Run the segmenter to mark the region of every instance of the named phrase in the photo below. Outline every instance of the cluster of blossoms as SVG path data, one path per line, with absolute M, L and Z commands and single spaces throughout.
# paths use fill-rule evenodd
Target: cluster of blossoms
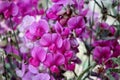
M 119 65 L 113 62 L 111 58 L 118 58 L 120 55 L 120 47 L 118 29 L 114 25 L 110 25 L 106 22 L 106 15 L 108 15 L 106 9 L 104 5 L 101 0 L 103 11 L 104 9 L 106 10 L 101 12 L 105 14 L 103 14 L 101 20 L 100 18 L 100 14 L 89 8 L 90 3 L 95 2 L 93 1 L 87 2 L 84 0 L 53 0 L 47 1 L 47 7 L 45 10 L 43 7 L 39 8 L 44 1 L 40 0 L 41 1 L 35 0 L 7 0 L 3 1 L 0 1 L 0 14 L 2 17 L 0 25 L 0 34 L 6 33 L 3 31 L 8 31 L 6 30 L 12 31 L 15 36 L 15 40 L 11 35 L 4 38 L 8 38 L 7 39 L 8 44 L 2 46 L 0 41 L 0 47 L 4 49 L 7 56 L 11 53 L 15 54 L 16 56 L 20 56 L 21 62 L 21 63 L 14 61 L 12 62 L 16 63 L 16 67 L 15 70 L 16 74 L 20 79 L 25 80 L 64 80 L 64 78 L 63 74 L 67 71 L 72 71 L 74 72 L 76 64 L 80 64 L 81 60 L 76 55 L 79 51 L 78 46 L 79 48 L 79 42 L 77 41 L 83 41 L 87 50 L 87 56 L 93 56 L 93 60 L 95 61 L 97 65 L 101 65 L 104 67 L 104 71 L 102 71 L 102 74 L 98 72 L 96 72 L 100 75 L 105 75 L 106 77 L 105 71 L 106 71 L 111 68 L 115 68 L 119 66 Z M 110 73 L 115 76 L 116 80 L 119 78 L 118 74 Z M 120 15 L 119 12 L 119 6 L 117 6 L 118 11 L 116 15 Z M 2 27 L 3 25 L 8 26 L 7 30 Z M 10 62 L 7 58 L 10 56 L 6 57 L 6 62 Z M 99 76 L 101 80 L 105 77 L 103 77 Z M 116 18 L 116 22 L 118 20 L 119 22 L 119 18 Z M 18 34 L 15 33 L 15 31 L 18 31 Z M 95 1 L 100 7 L 102 6 L 98 4 L 95 0 Z M 52 2 L 51 6 L 48 4 Z M 113 0 L 113 3 L 115 3 L 115 0 Z M 18 35 L 18 38 L 16 38 L 16 35 Z M 4 25 L 2 24 L 3 21 Z M 116 11 L 116 6 L 115 9 Z M 21 65 L 23 66 L 18 66 Z

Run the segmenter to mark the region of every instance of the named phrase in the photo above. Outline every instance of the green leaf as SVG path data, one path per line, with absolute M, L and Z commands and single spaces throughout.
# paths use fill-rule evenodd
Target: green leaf
M 116 69 L 113 68 L 108 70 L 111 72 L 120 73 L 120 69 Z
M 12 57 L 21 62 L 22 61 L 21 57 L 13 53 L 6 55 Z
M 120 65 L 120 57 L 116 58 L 112 58 L 113 62 L 116 64 Z
M 1 73 L 0 75 L 0 80 L 3 80 Z
M 117 29 L 117 31 L 115 35 L 116 37 L 120 36 L 120 25 L 114 25 Z
M 96 66 L 96 63 L 94 63 L 94 64 L 90 66 L 86 69 L 79 75 L 77 80 L 82 80 L 82 78 L 87 71 L 88 73 L 90 69 Z
M 109 70 L 106 72 L 109 79 L 110 80 L 115 80 L 113 76 L 111 74 Z

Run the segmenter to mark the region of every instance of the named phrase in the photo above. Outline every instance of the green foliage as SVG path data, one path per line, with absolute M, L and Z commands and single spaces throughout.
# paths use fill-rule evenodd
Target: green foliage
M 20 56 L 13 53 L 6 55 L 9 57 L 15 58 L 16 60 L 21 62 L 22 60 Z
M 94 64 L 90 66 L 86 69 L 78 76 L 77 80 L 82 80 L 83 77 L 85 73 L 89 72 L 90 69 L 96 66 L 96 63 L 94 63 Z
M 109 78 L 109 80 L 115 80 L 113 76 L 111 74 L 109 70 L 108 69 L 106 73 Z
M 112 61 L 116 64 L 120 65 L 120 57 L 116 58 L 112 58 Z

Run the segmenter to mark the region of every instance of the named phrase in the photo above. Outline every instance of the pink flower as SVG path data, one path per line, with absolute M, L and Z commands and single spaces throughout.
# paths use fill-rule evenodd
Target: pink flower
M 62 47 L 63 40 L 62 40 L 61 36 L 56 33 L 51 34 L 47 33 L 48 34 L 44 34 L 41 38 L 40 41 L 40 45 L 46 47 L 48 47 L 52 49 L 56 47 L 58 48 Z
M 50 78 L 49 74 L 45 73 L 40 73 L 32 77 L 32 80 L 50 80 Z
M 22 78 L 22 80 L 50 80 L 50 77 L 48 73 L 42 73 L 34 74 L 30 72 L 27 72 Z
M 110 35 L 114 35 L 116 31 L 115 27 L 114 26 L 110 26 L 110 25 L 104 22 L 102 22 L 101 24 L 100 22 L 100 27 L 105 30 L 107 30 L 112 34 Z
M 56 4 L 54 5 L 50 8 L 47 10 L 46 16 L 50 19 L 51 19 L 55 20 L 59 17 L 58 12 L 61 11 L 62 7 L 62 5 L 60 4 Z
M 1 4 L 2 8 L 0 9 L 1 13 L 2 11 L 3 13 L 5 17 L 5 18 L 9 18 L 11 16 L 17 16 L 18 14 L 19 9 L 17 5 L 13 2 L 12 3 L 5 1 L 6 2 L 1 2 L 0 6 Z M 3 5 L 3 6 L 2 7 L 2 5 Z
M 97 46 L 99 47 L 95 47 L 95 49 L 93 51 L 93 56 L 94 60 L 95 60 L 99 63 L 101 64 L 109 59 L 111 55 L 111 52 L 110 47 L 103 47 Z
M 44 62 L 45 65 L 50 68 L 51 72 L 54 73 L 59 73 L 60 72 L 58 66 L 60 66 L 64 65 L 65 61 L 65 58 L 63 54 L 58 53 L 54 54 L 52 53 L 48 53 L 45 61 Z
M 53 2 L 57 4 L 62 4 L 66 6 L 67 4 L 71 5 L 69 4 L 73 4 L 73 0 L 50 0 Z
M 39 46 L 33 48 L 31 53 L 32 57 L 37 59 L 42 62 L 46 59 L 46 55 L 47 51 L 43 48 Z
M 48 21 L 42 20 L 38 21 L 40 22 L 35 22 L 31 25 L 30 26 L 28 30 L 26 32 L 26 37 L 31 40 L 35 40 L 41 38 L 39 37 L 43 37 L 41 36 L 49 31 L 49 26 L 47 22 Z
M 29 64 L 28 68 L 31 73 L 35 74 L 39 73 L 38 70 L 38 68 L 30 64 Z
M 16 68 L 15 72 L 16 71 L 17 76 L 21 77 L 21 79 L 24 75 L 27 67 L 22 61 L 22 69 L 21 70 L 17 68 Z
M 34 66 L 37 67 L 39 66 L 40 62 L 37 58 L 30 57 L 32 58 L 29 59 L 29 63 Z
M 84 28 L 85 26 L 85 22 L 82 16 L 78 16 L 76 17 L 72 17 L 68 20 L 68 24 L 67 22 L 69 28 L 72 30 L 78 28 Z
M 57 21 L 54 27 L 54 28 L 56 32 L 57 33 L 61 35 L 63 37 L 68 37 L 70 35 L 71 31 L 69 27 L 64 27 L 58 22 Z

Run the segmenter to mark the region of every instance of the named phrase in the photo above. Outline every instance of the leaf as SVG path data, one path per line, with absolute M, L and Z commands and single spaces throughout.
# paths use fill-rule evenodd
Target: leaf
M 15 54 L 11 53 L 11 54 L 6 55 L 12 57 L 21 62 L 22 61 L 21 57 Z
M 120 57 L 116 58 L 112 58 L 113 62 L 116 64 L 120 65 Z
M 79 75 L 77 80 L 82 80 L 82 78 L 87 71 L 88 73 L 90 69 L 96 66 L 96 63 L 94 63 L 94 64 L 90 66 L 86 69 Z
M 113 76 L 111 75 L 109 70 L 106 72 L 109 79 L 110 80 L 115 80 Z
M 113 69 L 109 69 L 110 72 L 120 73 L 120 69 L 115 69 L 111 68 Z
M 0 80 L 3 80 L 1 73 L 0 75 Z
M 117 29 L 117 31 L 115 35 L 116 37 L 120 36 L 120 25 L 114 25 Z

